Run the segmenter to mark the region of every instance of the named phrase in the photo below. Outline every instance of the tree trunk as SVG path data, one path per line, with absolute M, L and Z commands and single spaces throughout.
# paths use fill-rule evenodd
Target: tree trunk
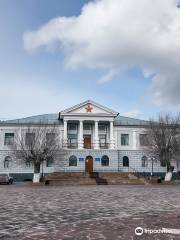
M 167 162 L 167 171 L 165 177 L 165 181 L 171 181 L 172 179 L 172 175 L 174 168 L 175 167 L 171 166 L 170 162 Z
M 34 163 L 34 170 L 33 183 L 37 183 L 40 182 L 40 163 L 38 162 L 39 163 Z

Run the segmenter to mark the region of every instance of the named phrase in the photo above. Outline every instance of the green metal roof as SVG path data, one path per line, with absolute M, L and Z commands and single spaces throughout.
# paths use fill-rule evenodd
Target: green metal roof
M 46 114 L 34 116 L 18 119 L 13 120 L 1 121 L 0 122 L 1 126 L 3 124 L 24 124 L 63 124 L 63 119 L 59 120 L 59 114 L 57 113 L 53 114 Z M 132 118 L 122 116 L 118 115 L 115 119 L 114 124 L 116 126 L 122 126 L 120 125 L 127 126 L 143 126 L 148 124 L 148 121 Z
M 120 126 L 122 125 L 125 126 L 123 125 L 128 126 L 143 126 L 148 124 L 148 121 L 138 119 L 127 117 L 122 116 L 118 115 L 115 119 L 114 124 L 116 126 Z
M 59 120 L 59 114 L 42 114 L 44 115 L 40 115 L 32 116 L 24 118 L 12 120 L 2 121 L 0 121 L 0 124 L 61 124 L 64 122 L 61 120 Z

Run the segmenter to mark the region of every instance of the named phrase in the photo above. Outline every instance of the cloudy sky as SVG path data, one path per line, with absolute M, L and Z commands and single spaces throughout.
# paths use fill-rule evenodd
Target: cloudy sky
M 16 118 L 39 114 L 58 112 L 63 109 L 86 100 L 91 99 L 114 109 L 122 115 L 145 119 L 155 115 L 159 112 L 167 111 L 176 112 L 180 109 L 180 15 L 179 0 L 158 0 L 154 1 L 144 0 L 40 0 L 0 0 L 0 119 L 7 119 Z

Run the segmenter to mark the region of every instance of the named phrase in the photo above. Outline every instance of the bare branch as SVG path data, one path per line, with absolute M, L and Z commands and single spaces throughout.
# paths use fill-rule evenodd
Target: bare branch
M 176 115 L 175 117 L 168 113 L 166 114 L 159 114 L 158 120 L 156 122 L 153 118 L 149 121 L 148 130 L 148 136 L 150 144 L 150 146 L 149 150 L 151 153 L 153 155 L 158 159 L 163 162 L 167 165 L 167 170 L 168 172 L 171 168 L 171 162 L 178 153 L 180 150 L 180 140 L 179 136 L 180 122 L 180 114 Z

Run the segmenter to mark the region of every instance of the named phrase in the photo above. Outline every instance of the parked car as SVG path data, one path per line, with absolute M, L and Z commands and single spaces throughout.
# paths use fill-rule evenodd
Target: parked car
M 9 174 L 0 174 L 0 184 L 4 183 L 5 184 L 12 184 L 13 183 L 13 179 L 10 175 L 9 177 Z

